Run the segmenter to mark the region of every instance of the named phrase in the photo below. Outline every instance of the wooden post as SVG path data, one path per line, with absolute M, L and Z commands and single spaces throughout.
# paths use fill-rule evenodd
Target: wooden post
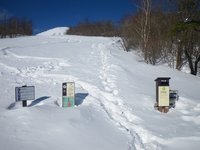
M 23 107 L 27 107 L 27 100 L 23 100 L 22 103 L 22 105 Z

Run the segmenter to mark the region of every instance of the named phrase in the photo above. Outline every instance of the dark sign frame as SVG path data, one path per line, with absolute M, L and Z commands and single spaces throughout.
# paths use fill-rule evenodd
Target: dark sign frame
M 21 87 L 15 87 L 15 98 L 16 102 L 19 101 L 34 100 L 35 98 L 35 87 L 33 86 L 23 86 Z

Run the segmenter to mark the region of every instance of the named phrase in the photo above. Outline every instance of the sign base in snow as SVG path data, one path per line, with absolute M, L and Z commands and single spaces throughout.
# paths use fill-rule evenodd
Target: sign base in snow
M 73 82 L 65 82 L 67 83 L 63 83 L 62 86 L 62 107 L 74 107 L 75 103 L 75 83 Z

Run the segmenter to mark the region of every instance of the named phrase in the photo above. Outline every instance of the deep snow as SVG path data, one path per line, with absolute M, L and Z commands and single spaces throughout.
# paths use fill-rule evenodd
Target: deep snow
M 200 98 L 199 94 L 200 84 L 200 78 L 162 66 L 152 66 L 141 62 L 139 57 L 133 53 L 124 52 L 121 47 L 118 38 L 90 37 L 74 36 L 58 34 L 54 30 L 55 34 L 46 34 L 42 36 L 34 36 L 0 40 L 0 81 L 1 85 L 0 94 L 0 149 L 11 150 L 19 150 L 23 149 L 36 150 L 56 150 L 86 150 L 90 149 L 95 150 L 109 150 L 113 149 L 118 150 L 156 150 L 199 149 L 200 145 Z M 176 104 L 175 109 L 170 109 L 169 113 L 165 114 L 159 112 L 154 109 L 155 97 L 155 78 L 162 77 L 171 77 L 170 84 L 170 89 L 175 89 L 179 91 L 179 100 Z M 61 88 L 62 82 L 74 81 L 76 85 L 76 107 L 72 108 L 61 108 L 57 104 L 61 99 Z M 27 108 L 22 108 L 21 103 L 15 103 L 15 95 L 14 91 L 15 87 L 26 85 L 34 85 L 36 89 L 36 101 L 29 101 Z

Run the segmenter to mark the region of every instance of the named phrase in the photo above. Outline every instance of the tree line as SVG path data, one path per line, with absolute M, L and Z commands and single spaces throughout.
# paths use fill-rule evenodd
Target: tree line
M 75 26 L 74 27 L 70 27 L 70 28 L 67 32 L 67 34 L 69 34 L 82 35 L 87 36 L 104 36 L 111 37 L 116 35 L 116 31 L 117 31 L 115 26 L 113 22 L 111 21 L 102 21 L 92 22 L 87 19 L 79 23 Z
M 116 25 L 110 21 L 98 22 L 94 23 L 87 21 L 80 23 L 76 26 L 71 28 L 68 32 L 68 34 L 88 35 L 99 36 L 120 36 L 122 40 L 124 49 L 126 51 L 137 50 L 142 56 L 145 62 L 151 64 L 155 65 L 161 63 L 165 63 L 169 66 L 176 69 L 181 70 L 183 66 L 187 64 L 189 66 L 191 75 L 195 75 L 200 74 L 200 0 L 132 0 L 133 4 L 137 7 L 137 12 L 131 15 L 123 17 L 118 25 Z
M 8 37 L 12 38 L 14 37 L 26 35 L 32 35 L 33 31 L 33 28 L 32 21 L 25 18 L 22 19 L 17 17 L 12 17 L 7 19 L 7 17 L 4 18 L 4 19 L 0 21 L 0 38 L 4 38 Z
M 135 14 L 125 18 L 124 19 L 121 24 L 121 36 L 124 42 L 127 52 L 131 48 L 135 49 L 139 49 L 146 63 L 149 63 L 154 65 L 160 62 L 165 62 L 171 67 L 181 70 L 184 65 L 188 63 L 190 70 L 190 74 L 197 75 L 200 68 L 200 0 L 171 0 L 167 1 L 147 0 L 138 0 L 139 11 Z

